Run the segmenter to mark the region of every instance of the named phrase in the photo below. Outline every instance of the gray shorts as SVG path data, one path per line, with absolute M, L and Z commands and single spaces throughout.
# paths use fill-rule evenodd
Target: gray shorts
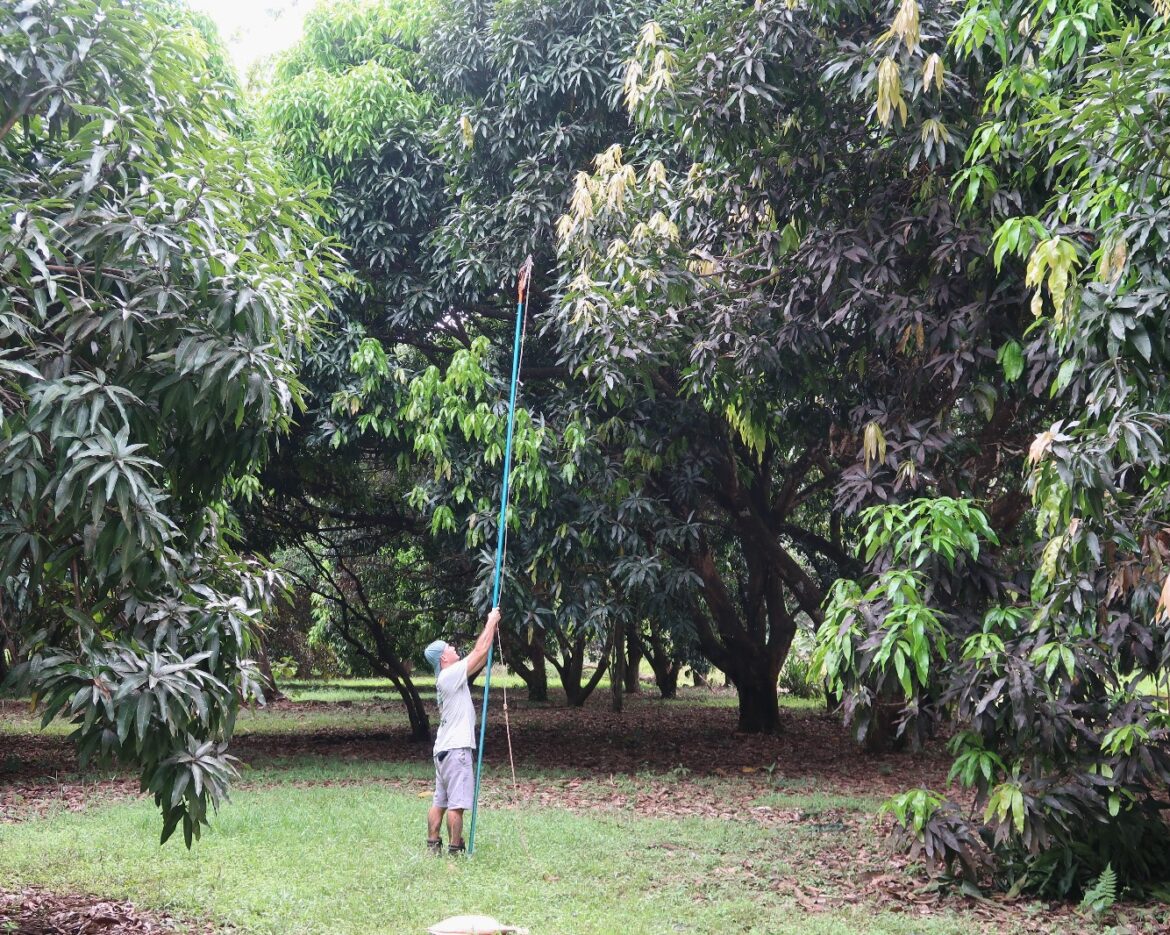
M 435 756 L 435 768 L 436 778 L 433 805 L 445 809 L 466 810 L 472 808 L 474 795 L 474 749 L 465 747 L 453 749 L 446 752 L 441 761 L 438 755 Z

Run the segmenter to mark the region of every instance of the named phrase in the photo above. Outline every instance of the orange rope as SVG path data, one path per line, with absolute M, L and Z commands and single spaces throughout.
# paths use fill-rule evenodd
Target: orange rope
M 514 789 L 514 793 L 518 793 L 518 785 L 515 768 L 510 730 L 509 708 L 508 704 L 506 683 L 501 681 L 503 701 L 503 708 L 511 774 Z M 499 646 L 500 662 L 507 666 L 504 655 L 504 648 L 498 627 L 496 635 Z

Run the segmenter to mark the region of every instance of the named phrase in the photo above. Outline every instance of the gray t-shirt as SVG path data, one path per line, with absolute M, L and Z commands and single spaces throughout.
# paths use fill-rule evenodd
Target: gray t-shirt
M 434 754 L 453 749 L 476 747 L 475 732 L 475 712 L 468 684 L 467 661 L 461 660 L 441 670 L 436 680 L 436 691 L 440 720 L 434 747 Z

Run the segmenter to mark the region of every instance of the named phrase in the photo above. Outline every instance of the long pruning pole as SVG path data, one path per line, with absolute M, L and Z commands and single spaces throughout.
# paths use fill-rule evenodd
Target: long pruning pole
M 493 588 L 491 607 L 498 607 L 502 580 L 502 571 L 506 545 L 507 516 L 516 397 L 518 382 L 526 301 L 533 263 L 531 254 L 520 267 L 518 281 L 518 294 L 506 439 Z M 474 854 L 475 838 L 490 687 L 494 643 L 489 645 L 486 664 L 473 802 L 468 844 L 468 855 Z

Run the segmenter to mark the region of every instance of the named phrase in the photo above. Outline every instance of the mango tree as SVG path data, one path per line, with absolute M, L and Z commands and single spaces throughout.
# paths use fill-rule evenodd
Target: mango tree
M 776 678 L 800 620 L 817 625 L 830 582 L 860 570 L 852 540 L 857 508 L 929 491 L 952 495 L 996 488 L 992 510 L 1000 527 L 1014 527 L 1027 507 L 1017 468 L 1037 410 L 1038 377 L 1005 385 L 997 355 L 1003 345 L 1020 339 L 1029 322 L 1022 278 L 1001 273 L 986 256 L 990 232 L 978 218 L 963 219 L 950 201 L 950 185 L 963 160 L 957 141 L 973 129 L 975 104 L 967 77 L 940 69 L 941 39 L 868 5 L 712 4 L 646 25 L 624 75 L 623 98 L 638 119 L 638 135 L 599 154 L 592 172 L 581 174 L 560 226 L 563 297 L 545 326 L 556 338 L 560 359 L 587 387 L 594 437 L 624 458 L 624 478 L 652 504 L 641 522 L 646 557 L 687 572 L 696 585 L 690 610 L 704 654 L 736 682 L 743 730 L 777 730 Z M 891 55 L 918 76 L 894 89 L 882 61 Z
M 244 142 L 236 88 L 222 79 L 222 56 L 193 20 L 173 4 L 74 0 L 67 4 L 23 0 L 0 10 L 0 493 L 0 616 L 22 644 L 23 661 L 11 674 L 19 691 L 30 692 L 45 718 L 70 720 L 81 759 L 115 759 L 134 764 L 164 815 L 163 840 L 181 825 L 188 846 L 224 794 L 233 771 L 226 749 L 240 701 L 260 694 L 251 658 L 257 617 L 279 581 L 272 569 L 233 553 L 230 496 L 249 490 L 276 433 L 286 429 L 302 397 L 297 364 L 325 300 L 322 283 L 334 269 L 334 254 L 317 227 L 319 208 L 313 193 L 286 183 L 263 148 Z
M 511 353 L 516 267 L 531 252 L 537 264 L 522 375 L 506 602 L 509 650 L 538 697 L 546 658 L 561 670 L 571 701 L 581 702 L 597 681 L 581 678 L 587 653 L 607 640 L 613 616 L 628 613 L 629 597 L 616 588 L 604 555 L 619 553 L 621 531 L 595 510 L 579 465 L 561 462 L 587 458 L 586 439 L 567 423 L 579 400 L 536 325 L 552 300 L 555 222 L 570 192 L 572 174 L 629 121 L 612 102 L 612 79 L 643 15 L 636 4 L 615 2 L 509 5 L 452 2 L 435 4 L 345 3 L 309 16 L 305 41 L 276 65 L 265 111 L 275 139 L 299 172 L 328 186 L 355 280 L 338 299 L 333 342 L 321 348 L 306 370 L 312 418 L 265 478 L 268 498 L 257 514 L 257 535 L 307 544 L 325 529 L 345 532 L 325 548 L 340 559 L 357 546 L 408 548 L 430 556 L 430 601 L 452 610 L 432 618 L 439 631 L 472 627 L 486 601 L 495 545 L 507 371 Z M 408 645 L 384 640 L 379 651 L 371 630 L 367 647 L 401 660 Z
M 1166 119 L 1160 100 L 1168 77 L 1165 10 L 1126 4 L 1023 4 L 973 2 L 954 23 L 932 18 L 920 28 L 951 39 L 937 67 L 984 74 L 987 91 L 953 190 L 956 206 L 994 226 L 991 257 L 1003 276 L 1022 271 L 1030 293 L 1028 335 L 999 348 L 1006 382 L 1035 381 L 1053 400 L 1027 447 L 1026 464 L 1018 467 L 1030 497 L 1028 523 L 1007 530 L 977 504 L 934 500 L 871 515 L 866 541 L 876 565 L 864 582 L 837 586 L 821 648 L 831 675 L 855 710 L 866 711 L 883 682 L 898 685 L 901 722 L 916 734 L 945 718 L 952 723 L 953 778 L 974 795 L 975 810 L 926 789 L 910 792 L 891 803 L 911 847 L 930 861 L 1013 890 L 1034 889 L 1063 894 L 1118 880 L 1133 886 L 1165 878 L 1169 850 L 1163 803 L 1170 780 L 1169 718 L 1155 693 L 1170 663 L 1170 512 L 1167 505 L 1166 438 L 1170 438 L 1165 253 L 1168 245 Z M 885 87 L 911 80 L 904 62 L 896 62 Z M 973 590 L 974 572 L 998 586 Z

